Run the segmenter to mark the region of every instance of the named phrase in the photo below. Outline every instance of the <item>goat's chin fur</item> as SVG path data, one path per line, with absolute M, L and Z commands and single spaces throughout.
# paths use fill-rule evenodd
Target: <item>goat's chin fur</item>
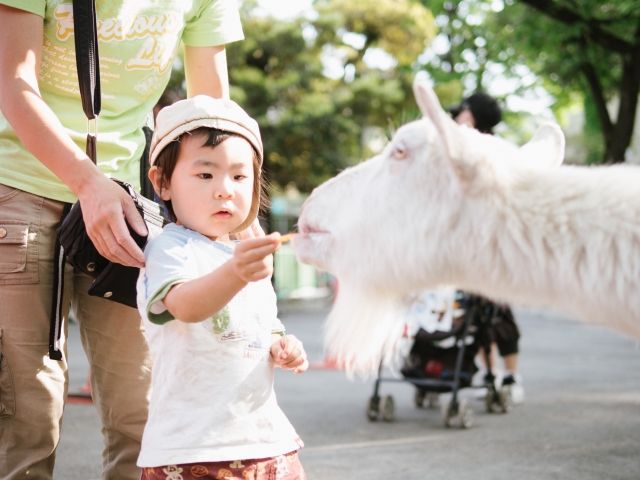
M 324 337 L 328 357 L 344 367 L 350 377 L 356 372 L 365 377 L 376 372 L 382 358 L 387 365 L 395 361 L 394 349 L 402 335 L 406 310 L 406 304 L 398 294 L 381 289 L 374 290 L 361 283 L 341 280 L 335 304 L 325 324 Z

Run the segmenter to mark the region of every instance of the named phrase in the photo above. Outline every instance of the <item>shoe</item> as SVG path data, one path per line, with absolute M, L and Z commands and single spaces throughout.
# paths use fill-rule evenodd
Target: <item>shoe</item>
M 522 377 L 518 374 L 507 373 L 502 380 L 502 386 L 510 386 L 512 399 L 514 405 L 518 405 L 523 403 L 525 399 Z

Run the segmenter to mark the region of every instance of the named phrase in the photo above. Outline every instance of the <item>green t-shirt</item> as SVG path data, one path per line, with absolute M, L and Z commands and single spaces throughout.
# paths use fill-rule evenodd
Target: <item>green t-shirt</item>
M 243 39 L 243 35 L 236 0 L 96 0 L 97 12 L 102 100 L 102 110 L 98 120 L 98 166 L 104 173 L 139 187 L 139 161 L 145 142 L 142 126 L 167 85 L 172 65 L 181 41 L 190 46 L 216 46 Z M 44 20 L 44 33 L 41 69 L 39 73 L 39 87 L 43 98 L 60 120 L 70 136 L 81 149 L 85 149 L 87 121 L 82 109 L 76 71 L 72 5 L 70 0 L 0 0 L 0 3 L 40 15 Z M 77 199 L 62 182 L 24 147 L 0 111 L 0 183 L 55 200 L 73 202 Z

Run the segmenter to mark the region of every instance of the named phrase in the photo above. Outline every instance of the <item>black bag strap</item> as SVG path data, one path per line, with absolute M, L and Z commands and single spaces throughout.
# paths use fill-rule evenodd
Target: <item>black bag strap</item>
M 101 97 L 100 76 L 98 42 L 95 0 L 73 0 L 74 36 L 76 55 L 76 63 L 80 93 L 84 112 L 88 120 L 95 120 L 94 134 L 90 134 L 90 126 L 88 121 L 87 132 L 86 154 L 97 164 L 97 119 L 101 110 Z
M 148 174 L 150 167 L 149 157 L 150 151 L 150 146 L 153 133 L 152 129 L 146 125 L 143 128 L 146 142 L 142 157 L 140 159 L 140 192 L 142 196 L 155 202 L 153 186 L 148 176 Z
M 81 100 L 84 112 L 87 117 L 87 131 L 86 154 L 93 162 L 97 164 L 97 119 L 101 110 L 101 98 L 99 60 L 95 0 L 73 0 L 74 36 L 76 55 L 76 63 Z M 64 284 L 65 253 L 57 236 L 54 251 L 54 279 L 53 284 L 49 339 L 49 355 L 51 359 L 62 360 L 62 352 L 60 348 L 60 341 L 62 326 L 62 304 Z M 65 204 L 61 219 L 61 224 L 70 210 L 72 204 Z M 90 120 L 95 120 L 94 135 L 90 133 Z
M 101 97 L 97 27 L 95 5 L 95 0 L 73 0 L 74 35 L 76 54 L 76 61 L 80 93 L 84 112 L 89 120 L 93 119 L 101 113 Z
M 64 286 L 65 253 L 57 235 L 54 250 L 54 270 L 52 292 L 52 300 L 50 321 L 49 344 L 49 357 L 54 360 L 62 360 L 62 351 L 60 347 L 60 342 L 62 327 L 62 303 Z M 72 205 L 67 202 L 64 206 L 60 222 L 61 224 L 69 212 Z

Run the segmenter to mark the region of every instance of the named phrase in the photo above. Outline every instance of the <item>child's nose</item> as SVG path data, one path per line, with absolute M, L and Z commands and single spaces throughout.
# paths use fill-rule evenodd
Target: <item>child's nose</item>
M 233 183 L 230 178 L 225 178 L 218 186 L 215 193 L 216 198 L 233 198 Z

